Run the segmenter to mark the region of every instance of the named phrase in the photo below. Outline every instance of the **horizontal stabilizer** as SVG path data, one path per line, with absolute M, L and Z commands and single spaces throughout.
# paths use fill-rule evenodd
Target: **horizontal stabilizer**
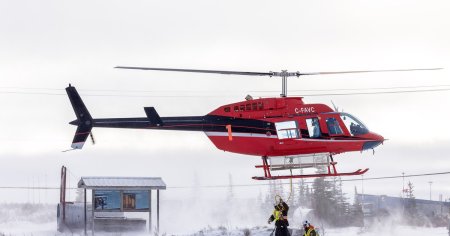
M 92 127 L 93 126 L 78 126 L 78 127 L 74 136 L 74 138 L 71 147 L 74 149 L 82 149 L 82 148 L 88 137 L 91 131 Z
M 160 117 L 156 111 L 154 107 L 144 107 L 145 113 L 149 120 L 152 125 L 156 125 L 160 126 L 163 125 L 162 119 Z

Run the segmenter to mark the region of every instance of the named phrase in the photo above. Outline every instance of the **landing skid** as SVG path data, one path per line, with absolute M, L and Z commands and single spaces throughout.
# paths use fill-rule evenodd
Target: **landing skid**
M 349 172 L 339 173 L 337 172 L 336 167 L 337 162 L 334 162 L 332 155 L 329 155 L 329 161 L 325 162 L 317 163 L 290 164 L 282 165 L 269 165 L 266 157 L 262 157 L 263 165 L 258 165 L 254 167 L 258 168 L 262 168 L 264 171 L 264 176 L 258 176 L 252 177 L 252 179 L 259 180 L 266 180 L 287 179 L 308 178 L 327 177 L 350 176 L 362 175 L 367 172 L 369 168 L 364 169 L 359 169 L 353 172 Z M 310 168 L 318 165 L 327 166 L 327 173 L 292 175 L 280 175 L 274 176 L 271 174 L 271 170 L 290 170 L 295 169 Z

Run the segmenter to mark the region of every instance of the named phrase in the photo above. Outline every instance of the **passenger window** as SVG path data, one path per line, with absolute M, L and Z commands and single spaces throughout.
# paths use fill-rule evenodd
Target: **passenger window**
M 226 112 L 230 112 L 230 107 L 225 107 L 224 110 Z
M 245 110 L 245 106 L 244 105 L 240 105 L 240 111 L 244 111 Z
M 239 111 L 239 107 L 238 106 L 234 106 L 234 111 L 237 112 Z
M 279 122 L 275 123 L 276 128 L 278 137 L 280 139 L 295 139 L 299 138 L 299 134 L 296 121 L 287 121 L 283 122 Z
M 264 103 L 260 102 L 256 105 L 258 105 L 258 110 L 263 110 L 264 106 L 263 108 L 263 104 Z
M 331 118 L 331 117 L 326 119 L 326 122 L 329 132 L 330 135 L 336 135 L 343 134 L 343 132 L 336 118 Z
M 318 118 L 308 118 L 310 119 L 306 119 L 307 128 L 308 128 L 309 137 L 312 138 L 318 138 L 321 136 L 321 132 Z
M 256 111 L 257 109 L 257 103 L 252 103 L 252 110 Z
M 250 104 L 246 104 L 246 110 L 249 111 L 251 110 L 251 104 L 249 103 Z

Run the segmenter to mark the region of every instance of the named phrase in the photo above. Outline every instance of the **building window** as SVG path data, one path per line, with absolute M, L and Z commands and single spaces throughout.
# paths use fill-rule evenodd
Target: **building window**
M 120 191 L 116 191 L 104 190 L 106 191 L 100 190 L 96 190 L 94 194 L 94 202 L 95 202 L 94 206 L 95 210 L 120 210 L 121 206 Z
M 136 209 L 136 194 L 132 193 L 124 193 L 123 196 L 123 208 L 126 210 Z
M 148 191 L 124 191 L 122 201 L 123 199 L 123 209 L 126 210 L 130 211 L 135 210 L 145 210 L 149 209 L 149 201 L 148 199 L 149 195 Z

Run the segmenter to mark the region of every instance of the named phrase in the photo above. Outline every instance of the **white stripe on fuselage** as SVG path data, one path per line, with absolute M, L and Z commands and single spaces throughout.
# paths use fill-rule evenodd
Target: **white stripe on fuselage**
M 247 137 L 264 138 L 279 138 L 275 135 L 271 135 L 269 136 L 265 134 L 253 133 L 241 133 L 233 132 L 231 136 L 236 137 Z M 218 136 L 229 137 L 228 132 L 206 132 L 204 133 L 208 136 Z
M 344 140 L 328 139 L 314 139 L 308 138 L 305 138 L 301 139 L 297 139 L 300 140 L 306 141 L 323 142 L 359 142 L 374 141 L 372 140 L 368 140 L 352 139 Z
M 352 139 L 346 140 L 326 139 L 319 139 L 303 138 L 301 139 L 296 139 L 294 140 L 301 141 L 324 142 L 359 142 L 374 141 L 372 140 L 358 140 Z M 271 135 L 269 136 L 265 134 L 249 133 L 239 133 L 233 132 L 231 136 L 236 137 L 243 137 L 264 138 L 270 138 L 275 139 L 279 137 L 276 135 Z M 212 136 L 229 137 L 228 132 L 206 132 L 204 133 L 208 136 Z

